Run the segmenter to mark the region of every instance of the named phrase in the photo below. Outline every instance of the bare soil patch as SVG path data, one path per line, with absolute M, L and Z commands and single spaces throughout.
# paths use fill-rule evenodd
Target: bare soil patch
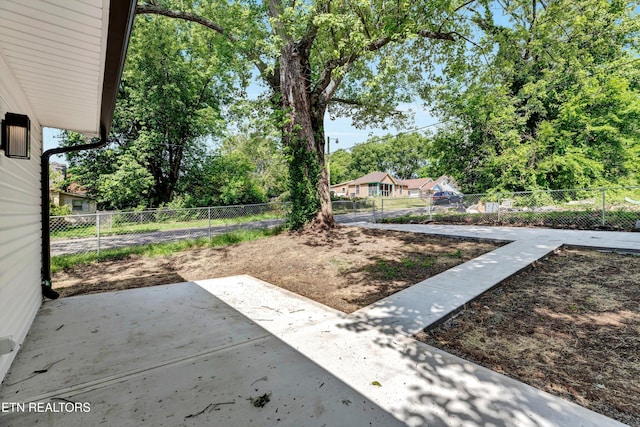
M 307 297 L 344 312 L 349 313 L 414 284 L 501 246 L 493 242 L 482 242 L 419 234 L 348 227 L 341 227 L 327 234 L 284 233 L 277 236 L 220 248 L 195 249 L 164 257 L 148 257 L 132 255 L 125 259 L 80 266 L 54 274 L 53 282 L 62 297 L 67 296 L 237 275 L 247 274 Z
M 524 272 L 512 277 L 493 290 L 484 294 L 458 315 L 437 327 L 417 335 L 421 341 L 526 383 L 633 426 L 640 426 L 640 256 L 624 255 L 585 250 L 561 249 Z

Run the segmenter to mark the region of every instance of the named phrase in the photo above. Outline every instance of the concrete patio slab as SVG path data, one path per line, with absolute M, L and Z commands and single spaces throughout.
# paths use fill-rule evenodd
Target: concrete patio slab
M 123 426 L 251 426 L 394 426 L 403 424 L 346 384 L 202 288 L 192 283 L 171 285 L 67 298 L 45 303 L 0 390 L 0 426 L 23 426 L 44 425 L 69 427 L 105 424 Z M 264 407 L 253 406 L 251 399 L 266 395 L 271 399 Z

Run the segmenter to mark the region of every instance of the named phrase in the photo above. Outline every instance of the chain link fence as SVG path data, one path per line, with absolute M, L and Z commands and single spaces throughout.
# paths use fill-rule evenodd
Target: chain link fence
M 337 223 L 364 221 L 413 222 L 426 221 L 446 223 L 586 229 L 640 230 L 640 186 L 602 189 L 581 189 L 480 194 L 465 194 L 458 198 L 434 200 L 428 197 L 340 200 L 331 202 Z M 263 204 L 179 209 L 163 208 L 151 210 L 120 212 L 99 212 L 88 215 L 55 216 L 50 218 L 51 256 L 92 252 L 100 254 L 100 250 L 190 239 L 208 238 L 240 229 L 262 229 L 275 227 L 284 223 L 286 216 L 286 203 Z
M 533 226 L 554 228 L 597 229 L 624 231 L 640 230 L 640 187 L 621 187 L 617 188 L 583 189 L 468 194 L 449 200 L 420 199 L 420 202 L 409 199 L 384 199 L 380 201 L 380 211 L 376 219 L 393 222 L 394 218 L 403 217 L 395 221 L 427 221 L 464 224 L 516 226 Z
M 109 211 L 86 215 L 52 216 L 50 220 L 51 256 L 92 252 L 97 252 L 99 256 L 101 250 L 189 239 L 211 238 L 216 235 L 232 232 L 239 229 L 264 229 L 279 226 L 284 222 L 287 204 L 281 203 L 211 207 L 183 209 L 160 208 L 151 210 L 120 212 Z
M 352 200 L 340 200 L 332 201 L 332 209 L 336 222 L 340 223 L 344 223 L 362 221 L 372 221 L 375 214 L 375 199 L 354 199 Z

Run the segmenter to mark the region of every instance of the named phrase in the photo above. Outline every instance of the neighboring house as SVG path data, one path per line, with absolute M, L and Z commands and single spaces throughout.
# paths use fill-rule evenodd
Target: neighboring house
M 63 189 L 53 187 L 50 180 L 49 199 L 52 204 L 60 207 L 65 205 L 70 206 L 70 210 L 72 214 L 92 214 L 96 212 L 97 208 L 97 204 L 94 198 L 87 195 L 86 190 L 77 183 L 73 182 L 67 187 Z
M 400 181 L 409 187 L 409 197 L 415 197 L 426 198 L 440 191 L 450 191 L 456 193 L 460 193 L 452 178 L 444 175 L 434 180 L 426 178 L 406 180 Z
M 92 214 L 96 212 L 96 201 L 85 194 L 81 193 L 60 191 L 60 190 L 51 189 L 49 192 L 51 203 L 56 206 L 63 206 L 67 205 L 71 207 L 71 214 Z
M 339 196 L 356 198 L 377 197 L 403 197 L 407 195 L 407 187 L 394 178 L 389 174 L 385 172 L 373 172 L 354 180 L 334 185 L 330 187 L 330 191 Z
M 77 183 L 73 183 L 61 190 L 61 186 L 67 177 L 67 166 L 63 164 L 51 161 L 50 166 L 49 193 L 49 199 L 51 204 L 58 207 L 69 206 L 71 214 L 91 214 L 96 212 L 96 203 L 94 199 L 86 195 L 86 192 Z
M 0 1 L 0 118 L 9 126 L 9 138 L 3 138 L 0 157 L 0 382 L 4 378 L 29 329 L 42 302 L 45 282 L 44 259 L 49 259 L 43 231 L 45 209 L 49 206 L 46 176 L 48 165 L 43 168 L 43 127 L 73 130 L 89 135 L 100 135 L 104 141 L 110 130 L 116 96 L 135 9 L 135 0 L 66 0 L 62 1 L 30 0 L 23 2 Z
M 416 179 L 401 180 L 402 184 L 406 185 L 407 189 L 407 197 L 417 197 L 422 198 L 427 197 L 429 193 L 429 189 L 428 184 L 435 182 L 430 178 L 420 178 Z
M 459 194 L 461 194 L 460 190 L 457 187 L 454 180 L 450 177 L 443 175 L 425 186 L 424 189 L 426 191 L 430 194 L 440 191 L 450 191 Z
M 384 172 L 373 172 L 351 181 L 341 183 L 330 186 L 330 190 L 335 196 L 355 198 L 378 197 L 415 197 L 426 198 L 438 191 L 451 191 L 459 193 L 459 191 L 450 177 L 442 176 L 435 180 L 429 178 L 425 178 L 402 180 L 394 178 L 388 173 Z

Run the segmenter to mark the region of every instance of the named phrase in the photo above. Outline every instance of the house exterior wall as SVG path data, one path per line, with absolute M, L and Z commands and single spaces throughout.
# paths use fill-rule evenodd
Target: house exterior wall
M 390 184 L 396 185 L 395 184 L 392 180 L 391 180 L 389 176 L 387 175 L 382 179 L 381 183 Z
M 30 134 L 31 138 L 30 160 L 9 159 L 0 150 L 0 339 L 8 337 L 15 342 L 14 351 L 0 356 L 0 381 L 3 379 L 28 331 L 42 300 L 41 289 L 41 207 L 40 184 L 40 158 L 42 151 L 42 129 L 28 103 L 25 94 L 0 54 L 0 116 L 3 120 L 6 112 L 27 114 L 31 122 Z
M 72 214 L 82 215 L 96 213 L 96 202 L 85 198 L 79 197 L 75 197 L 71 195 L 64 194 L 61 195 L 62 201 L 65 205 L 71 206 L 71 210 Z
M 365 198 L 369 197 L 369 183 L 364 184 L 349 184 L 342 186 L 333 189 L 336 195 L 348 197 Z M 390 189 L 389 197 L 408 197 L 408 189 L 406 186 L 402 186 L 394 185 L 394 193 L 392 194 Z M 383 180 L 383 183 L 386 183 L 391 186 L 392 185 L 392 181 Z M 356 187 L 359 186 L 359 193 L 356 193 Z M 343 194 L 342 188 L 347 189 Z M 402 187 L 402 193 L 400 193 L 400 187 Z
M 361 194 L 356 194 L 356 186 L 358 185 L 352 184 L 351 184 L 347 186 L 347 191 L 346 196 L 351 197 L 361 197 Z M 360 188 L 360 191 L 362 191 L 362 188 Z
M 72 214 L 81 215 L 92 214 L 96 212 L 97 205 L 95 201 L 84 197 L 57 191 L 50 191 L 50 201 L 57 206 L 63 206 L 68 205 Z

